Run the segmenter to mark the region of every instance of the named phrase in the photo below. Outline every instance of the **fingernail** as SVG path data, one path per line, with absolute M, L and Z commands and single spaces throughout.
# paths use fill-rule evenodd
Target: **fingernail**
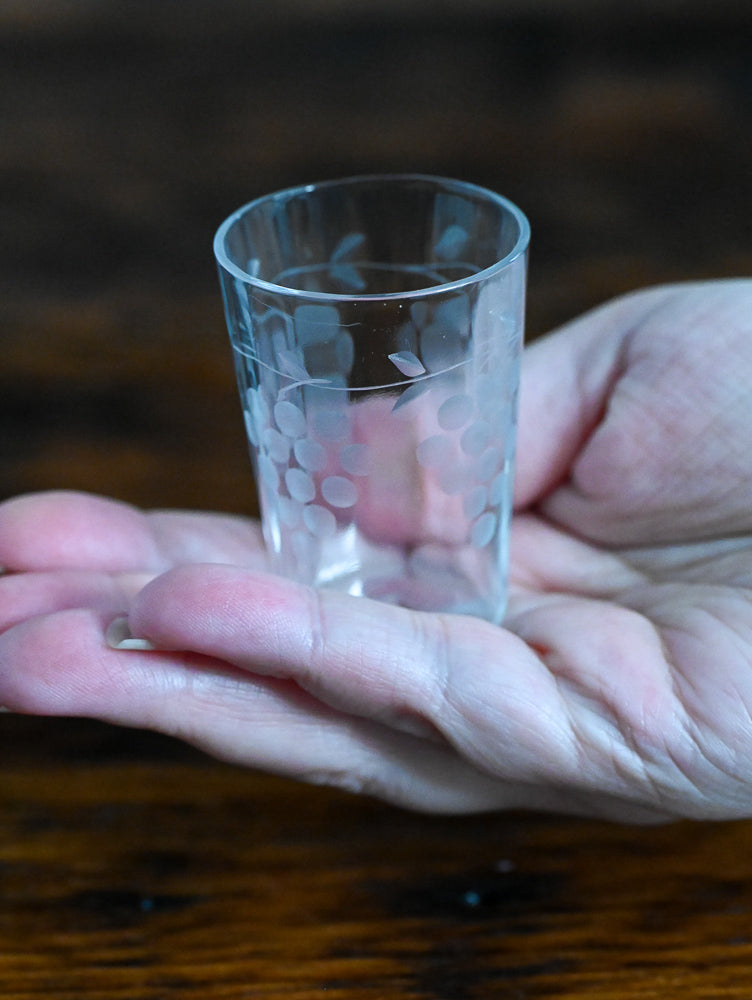
M 2 705 L 0 705 L 0 713 L 4 713 L 11 714 L 12 710 Z
M 127 617 L 122 616 L 112 621 L 105 633 L 105 640 L 111 648 L 119 650 L 138 650 L 151 651 L 157 648 L 147 639 L 134 637 L 131 633 Z

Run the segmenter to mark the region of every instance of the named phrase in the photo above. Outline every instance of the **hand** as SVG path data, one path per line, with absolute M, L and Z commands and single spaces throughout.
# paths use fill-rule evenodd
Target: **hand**
M 0 702 L 17 711 L 88 716 L 169 732 L 221 757 L 304 779 L 364 791 L 408 807 L 449 812 L 518 807 L 548 809 L 639 822 L 679 817 L 720 818 L 752 816 L 752 403 L 752 281 L 664 287 L 616 300 L 527 349 L 524 361 L 512 558 L 512 594 L 505 629 L 469 617 L 429 615 L 303 587 L 265 573 L 258 527 L 240 518 L 172 513 L 142 514 L 116 502 L 74 494 L 42 494 L 0 505 L 0 562 L 9 571 L 0 581 Z M 156 648 L 111 649 L 104 638 L 111 621 L 126 612 L 131 633 Z

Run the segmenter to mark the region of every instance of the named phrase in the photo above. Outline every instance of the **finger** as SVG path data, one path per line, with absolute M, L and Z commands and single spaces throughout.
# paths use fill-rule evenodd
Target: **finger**
M 415 675 L 426 654 L 419 617 L 391 606 L 317 590 L 276 577 L 223 566 L 183 566 L 151 582 L 134 600 L 129 613 L 130 631 L 162 650 L 186 649 L 230 662 L 250 673 L 292 681 L 338 710 L 361 715 L 423 735 L 434 734 L 433 726 L 415 711 L 414 703 L 434 700 L 431 692 L 412 689 L 411 704 L 399 704 L 403 689 L 428 681 Z M 367 662 L 362 650 L 370 650 Z
M 84 493 L 57 491 L 22 496 L 0 504 L 0 566 L 12 571 L 26 570 L 83 569 L 117 573 L 148 571 L 159 572 L 173 565 L 191 561 L 229 562 L 258 567 L 265 565 L 261 535 L 256 523 L 242 517 L 182 512 L 162 512 L 144 513 L 127 504 Z
M 540 783 L 541 773 L 550 768 L 558 779 L 579 769 L 566 712 L 562 710 L 555 680 L 532 650 L 513 634 L 471 617 L 430 615 L 323 590 L 317 591 L 280 578 L 219 566 L 181 567 L 155 579 L 138 594 L 130 611 L 131 632 L 162 649 L 187 649 L 230 662 L 249 674 L 292 681 L 332 709 L 403 732 L 451 744 L 481 768 L 507 780 Z M 547 746 L 546 761 L 541 765 L 541 748 Z
M 148 574 L 123 574 L 115 576 L 108 574 L 85 571 L 63 570 L 52 572 L 10 574 L 0 578 L 0 634 L 26 619 L 74 608 L 90 608 L 110 617 L 125 613 L 133 597 L 153 576 Z
M 522 508 L 539 502 L 568 480 L 572 463 L 603 415 L 609 394 L 623 367 L 622 345 L 625 335 L 667 294 L 665 289 L 623 298 L 594 310 L 526 348 L 522 359 L 515 488 L 515 506 Z
M 747 590 L 752 589 L 752 539 L 748 534 L 742 536 L 669 546 L 665 545 L 620 551 L 621 558 L 656 583 L 673 581 L 697 584 L 704 587 L 719 585 Z
M 194 655 L 143 652 L 127 655 L 109 648 L 103 640 L 104 617 L 90 610 L 75 610 L 30 620 L 0 636 L 0 702 L 12 710 L 43 715 L 71 715 L 98 718 L 115 724 L 154 729 L 183 739 L 220 758 L 306 781 L 371 794 L 400 805 L 436 812 L 461 812 L 520 805 L 531 798 L 528 791 L 503 786 L 461 761 L 445 747 L 368 721 L 349 718 L 321 704 L 290 682 L 249 676 L 217 660 Z
M 644 583 L 646 574 L 619 554 L 610 552 L 571 535 L 545 519 L 531 514 L 518 514 L 513 519 L 510 537 L 510 587 L 535 592 L 553 592 L 604 598 L 616 598 L 627 589 Z M 645 559 L 642 564 L 647 571 L 651 569 L 649 561 Z
M 423 745 L 443 741 L 480 774 L 495 778 L 505 790 L 527 788 L 527 803 L 568 799 L 569 809 L 610 807 L 611 813 L 644 818 L 643 810 L 665 815 L 666 803 L 682 799 L 673 786 L 675 767 L 664 748 L 683 745 L 683 711 L 676 699 L 659 634 L 643 615 L 602 601 L 556 594 L 522 595 L 511 604 L 513 632 L 467 616 L 428 615 L 326 591 L 313 591 L 285 580 L 224 567 L 195 566 L 176 569 L 152 581 L 136 598 L 131 613 L 133 632 L 164 648 L 180 647 L 223 658 L 250 675 L 292 681 L 334 711 L 421 738 Z
M 117 724 L 151 728 L 186 740 L 218 757 L 302 779 L 373 794 L 397 804 L 430 811 L 458 812 L 505 808 L 535 808 L 605 816 L 639 823 L 666 817 L 647 790 L 630 777 L 623 759 L 614 767 L 614 747 L 608 742 L 605 766 L 586 763 L 559 740 L 558 725 L 534 674 L 515 677 L 514 664 L 485 661 L 483 675 L 466 685 L 463 698 L 467 727 L 455 726 L 455 738 L 464 751 L 456 754 L 450 741 L 442 743 L 341 712 L 311 697 L 292 681 L 242 672 L 214 658 L 193 654 L 142 651 L 124 654 L 104 644 L 104 618 L 87 608 L 31 619 L 0 635 L 0 702 L 13 710 L 41 714 L 88 716 Z M 517 688 L 521 683 L 529 695 L 521 699 Z M 360 661 L 368 661 L 369 650 L 364 650 Z M 370 684 L 366 671 L 361 684 Z

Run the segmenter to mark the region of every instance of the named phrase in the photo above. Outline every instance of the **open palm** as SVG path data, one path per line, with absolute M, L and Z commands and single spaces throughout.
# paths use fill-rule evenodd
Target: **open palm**
M 406 806 L 442 812 L 531 806 L 642 822 L 680 816 L 718 818 L 752 814 L 752 281 L 735 281 L 659 288 L 617 300 L 530 347 L 525 355 L 512 559 L 512 594 L 504 629 L 470 617 L 432 615 L 303 587 L 267 573 L 257 525 L 241 518 L 173 512 L 141 513 L 116 502 L 77 494 L 42 494 L 0 505 L 0 562 L 8 571 L 0 580 L 0 702 L 15 711 L 88 716 L 170 732 L 224 758 L 305 779 L 368 792 Z

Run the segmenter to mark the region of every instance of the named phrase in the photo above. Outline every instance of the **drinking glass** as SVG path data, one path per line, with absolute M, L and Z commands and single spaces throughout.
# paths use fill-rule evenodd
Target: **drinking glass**
M 263 532 L 274 571 L 306 583 L 421 610 L 472 614 L 498 623 L 503 615 L 506 595 L 508 544 L 529 226 L 521 210 L 500 195 L 467 183 L 432 176 L 362 176 L 299 187 L 259 198 L 234 213 L 219 227 L 214 245 L 262 517 Z

